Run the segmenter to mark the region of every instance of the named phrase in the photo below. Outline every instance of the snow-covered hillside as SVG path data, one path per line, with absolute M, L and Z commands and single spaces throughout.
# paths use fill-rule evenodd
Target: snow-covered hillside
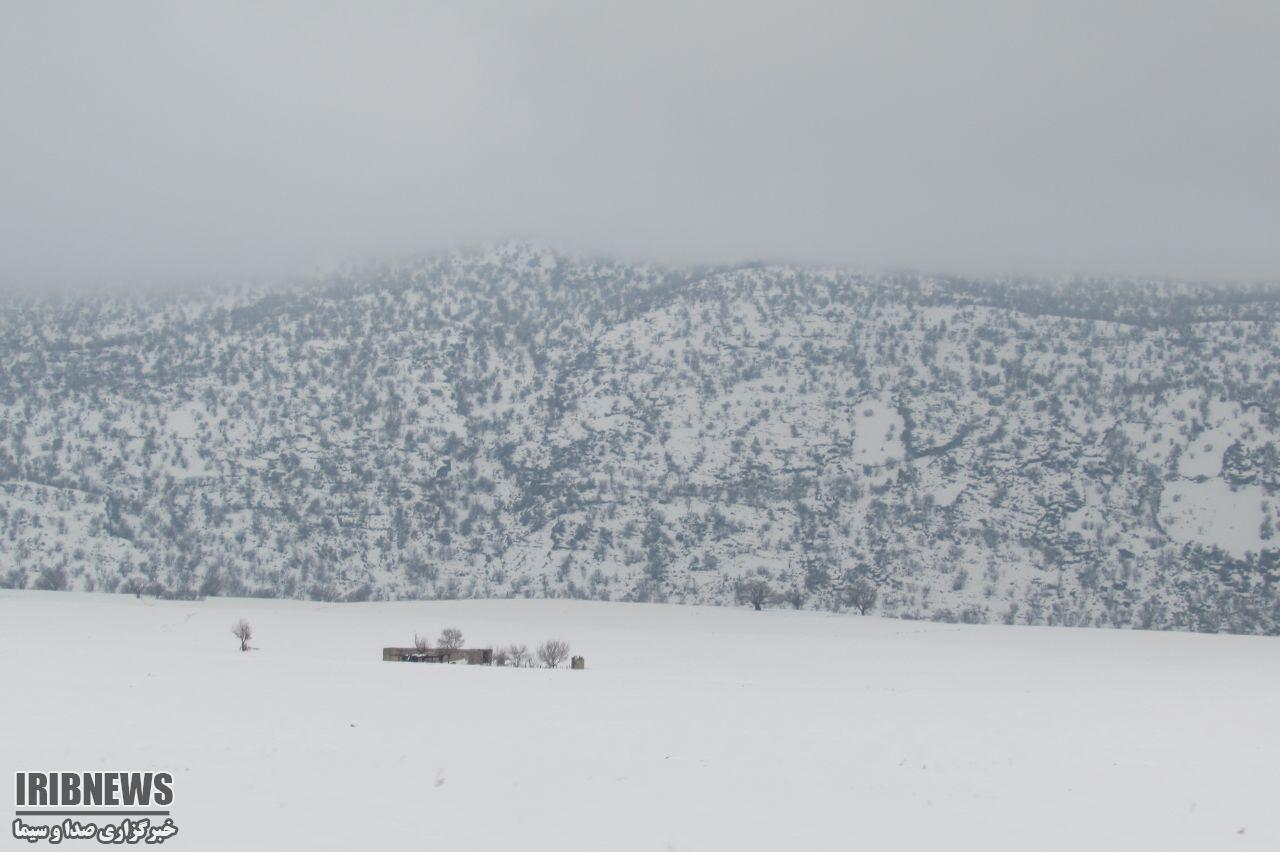
M 1280 819 L 1274 805 L 1280 762 L 1280 644 L 1268 637 L 918 623 L 823 613 L 542 600 L 452 601 L 341 604 L 272 600 L 163 601 L 119 595 L 0 591 L 0 672 L 9 688 L 0 707 L 0 752 L 7 770 L 157 770 L 174 774 L 173 817 L 181 832 L 166 845 L 179 850 L 656 850 L 1039 849 L 1271 850 L 1280 846 Z M 456 625 L 473 644 L 565 639 L 586 658 L 586 671 L 416 665 L 380 662 L 380 648 Z M 255 650 L 241 654 L 229 629 L 239 617 L 252 623 Z
M 158 298 L 37 299 L 8 305 L 0 322 L 0 586 L 345 600 L 519 596 L 730 603 L 745 584 L 764 583 L 768 605 L 845 609 L 852 583 L 871 583 L 880 613 L 936 621 L 1124 626 L 1273 633 L 1280 631 L 1280 499 L 1280 294 L 1276 290 L 1115 281 L 1030 282 L 949 280 L 770 265 L 676 271 L 562 256 L 521 244 L 348 272 L 319 286 Z

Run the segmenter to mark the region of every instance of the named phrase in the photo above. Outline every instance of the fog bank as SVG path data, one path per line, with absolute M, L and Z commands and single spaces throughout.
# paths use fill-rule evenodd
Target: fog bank
M 0 32 L 0 287 L 174 285 L 314 270 L 353 255 L 397 254 L 512 237 L 543 239 L 563 247 L 678 263 L 770 258 L 962 272 L 1088 272 L 1201 278 L 1280 278 L 1280 110 L 1275 109 L 1280 5 L 1260 2 L 1166 2 L 780 3 L 472 3 L 8 4 Z

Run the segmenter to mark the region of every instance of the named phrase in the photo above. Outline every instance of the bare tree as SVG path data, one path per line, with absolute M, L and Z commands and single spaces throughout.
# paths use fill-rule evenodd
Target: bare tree
M 252 629 L 249 623 L 245 619 L 241 619 L 232 627 L 232 632 L 240 642 L 240 650 L 243 652 L 248 650 L 248 643 L 252 636 Z
M 756 611 L 760 611 L 771 595 L 771 590 L 768 583 L 761 579 L 750 579 L 739 582 L 735 589 L 735 596 L 738 603 L 750 603 Z
M 858 610 L 860 614 L 865 615 L 875 606 L 878 595 L 877 587 L 864 577 L 859 577 L 849 586 L 843 590 L 843 597 L 849 606 Z
M 455 650 L 461 648 L 464 641 L 463 634 L 458 628 L 445 628 L 441 634 L 437 641 L 439 648 L 447 650 Z
M 495 649 L 492 662 L 494 666 L 504 667 L 509 664 L 510 658 L 507 648 L 503 647 L 499 647 Z
M 547 640 L 538 647 L 537 652 L 538 659 L 546 666 L 554 669 L 568 657 L 570 649 L 569 643 L 560 640 Z
M 531 656 L 528 647 L 522 644 L 521 645 L 511 644 L 506 650 L 506 654 L 512 667 L 528 667 L 531 663 Z
M 801 609 L 804 605 L 807 596 L 804 591 L 798 586 L 793 586 L 781 595 L 781 599 L 797 610 Z
M 415 633 L 414 636 L 414 647 L 417 652 L 425 652 L 429 650 L 430 646 L 428 638 Z

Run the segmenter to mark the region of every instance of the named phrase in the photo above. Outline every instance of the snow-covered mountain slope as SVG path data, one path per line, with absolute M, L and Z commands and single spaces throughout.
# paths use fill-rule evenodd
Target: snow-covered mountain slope
M 947 621 L 1112 625 L 1254 632 L 1280 631 L 1280 542 L 1274 532 L 1280 511 L 1280 291 L 1116 281 L 1041 282 L 948 280 L 775 266 L 680 271 L 564 257 L 528 244 L 348 272 L 318 287 L 149 298 L 43 299 L 9 304 L 0 323 L 0 577 L 10 586 L 340 599 L 529 596 L 728 603 L 744 585 L 760 581 L 774 605 L 839 609 L 858 579 L 874 584 L 880 613 Z
M 1280 644 L 1268 637 L 916 623 L 822 613 L 547 600 L 326 603 L 270 600 L 160 601 L 132 596 L 0 591 L 0 670 L 17 691 L 0 705 L 0 754 L 11 771 L 153 770 L 173 773 L 174 850 L 661 850 L 1036 849 L 1275 850 L 1280 844 L 1280 816 L 1274 802 L 1280 756 Z M 583 671 L 381 663 L 380 647 L 460 627 L 470 645 L 564 639 L 587 660 Z M 241 617 L 251 622 L 256 650 L 241 654 L 229 628 Z

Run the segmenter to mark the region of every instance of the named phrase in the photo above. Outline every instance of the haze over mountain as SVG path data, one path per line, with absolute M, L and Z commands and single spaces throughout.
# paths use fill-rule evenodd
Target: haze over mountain
M 916 0 L 643 2 L 336 3 L 319 0 L 200 5 L 143 0 L 122 4 L 9 0 L 0 34 L 0 214 L 0 290 L 173 288 L 224 280 L 306 274 L 352 256 L 384 257 L 515 237 L 545 240 L 576 250 L 678 265 L 759 258 L 965 274 L 1109 274 L 1273 280 L 1280 276 L 1280 111 L 1274 108 L 1280 4 L 1247 0 L 1075 0 L 977 0 L 955 5 Z
M 752 585 L 767 605 L 847 608 L 849 587 L 862 580 L 879 591 L 875 611 L 903 617 L 984 622 L 1083 624 L 1276 633 L 1280 628 L 1280 539 L 1275 538 L 1280 482 L 1280 290 L 1115 280 L 1040 282 L 881 276 L 781 264 L 676 270 L 561 255 L 535 244 L 513 243 L 397 264 L 354 267 L 317 285 L 165 296 L 33 297 L 8 303 L 0 327 L 0 576 L 6 586 L 317 598 L 531 596 L 731 603 Z

